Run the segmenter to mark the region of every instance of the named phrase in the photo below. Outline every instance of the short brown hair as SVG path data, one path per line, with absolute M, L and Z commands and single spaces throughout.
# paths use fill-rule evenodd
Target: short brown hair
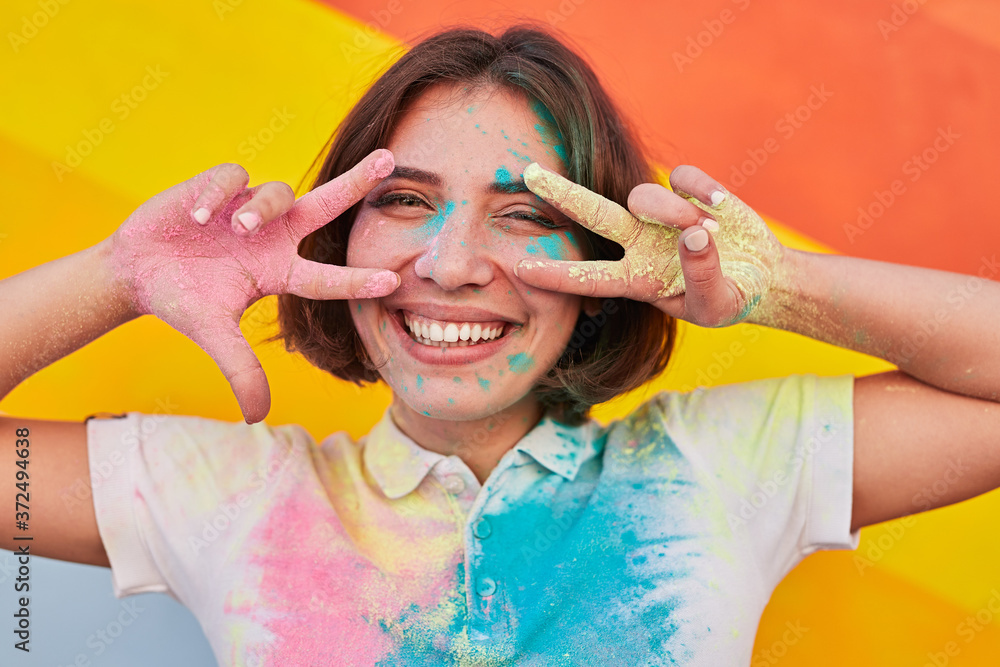
M 502 87 L 525 94 L 545 106 L 564 141 L 564 157 L 570 179 L 624 206 L 632 187 L 655 178 L 641 146 L 586 61 L 546 31 L 532 26 L 514 26 L 497 37 L 476 29 L 448 29 L 418 43 L 378 78 L 341 123 L 319 158 L 323 162 L 313 183 L 314 188 L 349 170 L 373 150 L 385 147 L 408 105 L 430 86 L 439 83 Z M 605 300 L 596 317 L 581 313 L 565 352 L 535 389 L 536 395 L 563 423 L 579 423 L 593 406 L 637 387 L 666 369 L 676 334 L 675 320 L 649 304 L 618 298 Z M 342 379 L 359 384 L 379 381 L 376 365 L 369 359 L 351 319 L 346 300 L 310 300 L 286 293 L 279 296 L 278 317 L 280 332 L 268 340 L 284 340 L 286 350 L 303 354 L 312 364 Z M 325 263 L 345 265 L 348 237 L 358 209 L 358 204 L 303 239 L 298 252 L 303 258 Z M 585 229 L 594 259 L 618 259 L 623 255 L 620 246 Z

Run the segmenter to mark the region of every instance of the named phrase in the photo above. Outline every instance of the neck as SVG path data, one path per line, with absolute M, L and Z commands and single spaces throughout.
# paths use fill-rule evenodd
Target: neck
M 446 456 L 455 455 L 461 458 L 482 484 L 504 454 L 515 446 L 541 419 L 544 411 L 533 394 L 528 394 L 518 402 L 499 412 L 477 419 L 466 421 L 453 421 L 429 417 L 413 410 L 397 397 L 393 399 L 390 414 L 399 429 L 423 448 Z

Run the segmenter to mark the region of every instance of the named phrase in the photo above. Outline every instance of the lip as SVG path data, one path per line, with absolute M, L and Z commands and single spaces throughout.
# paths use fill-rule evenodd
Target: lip
M 402 349 L 419 362 L 428 364 L 447 365 L 459 365 L 479 362 L 501 352 L 507 345 L 515 330 L 507 331 L 500 338 L 463 347 L 459 346 L 446 348 L 424 345 L 414 340 L 408 331 L 404 329 L 402 311 L 410 308 L 387 310 L 385 316 L 389 321 Z M 501 320 L 510 321 L 483 310 L 466 308 L 446 310 L 452 319 L 460 314 L 464 318 L 458 321 L 488 321 Z M 419 306 L 420 310 L 412 311 L 431 316 L 427 307 Z M 442 310 L 430 311 L 441 315 Z M 434 317 L 434 319 L 450 319 L 447 317 Z M 483 319 L 471 317 L 474 313 Z

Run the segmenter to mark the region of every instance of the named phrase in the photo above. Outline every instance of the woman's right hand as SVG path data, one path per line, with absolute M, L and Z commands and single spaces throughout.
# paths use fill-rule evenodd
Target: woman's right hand
M 130 301 L 137 314 L 153 314 L 195 342 L 213 358 L 231 385 L 247 424 L 261 421 L 270 409 L 269 385 L 258 359 L 238 328 L 244 310 L 263 296 L 288 293 L 311 299 L 378 298 L 395 291 L 400 279 L 393 271 L 328 265 L 303 259 L 297 252 L 300 239 L 326 224 L 362 198 L 394 169 L 393 155 L 382 148 L 369 155 L 354 168 L 295 201 L 292 188 L 283 182 L 271 182 L 247 189 L 248 173 L 237 164 L 222 164 L 155 196 L 138 208 L 110 238 L 116 278 L 129 290 Z M 248 232 L 242 220 L 250 223 Z

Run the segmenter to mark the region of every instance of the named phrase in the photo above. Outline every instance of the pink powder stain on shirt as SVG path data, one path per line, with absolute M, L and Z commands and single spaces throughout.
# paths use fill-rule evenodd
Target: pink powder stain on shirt
M 419 636 L 427 646 L 440 642 L 464 607 L 464 597 L 458 597 L 455 573 L 464 560 L 453 518 L 414 515 L 413 510 L 385 504 L 385 500 L 372 498 L 370 490 L 361 488 L 357 494 L 337 492 L 337 508 L 330 507 L 330 498 L 293 493 L 274 505 L 275 509 L 248 539 L 250 566 L 246 574 L 251 588 L 257 596 L 234 605 L 227 601 L 226 613 L 249 617 L 272 632 L 275 640 L 264 648 L 268 664 L 371 664 L 392 655 L 405 637 Z

